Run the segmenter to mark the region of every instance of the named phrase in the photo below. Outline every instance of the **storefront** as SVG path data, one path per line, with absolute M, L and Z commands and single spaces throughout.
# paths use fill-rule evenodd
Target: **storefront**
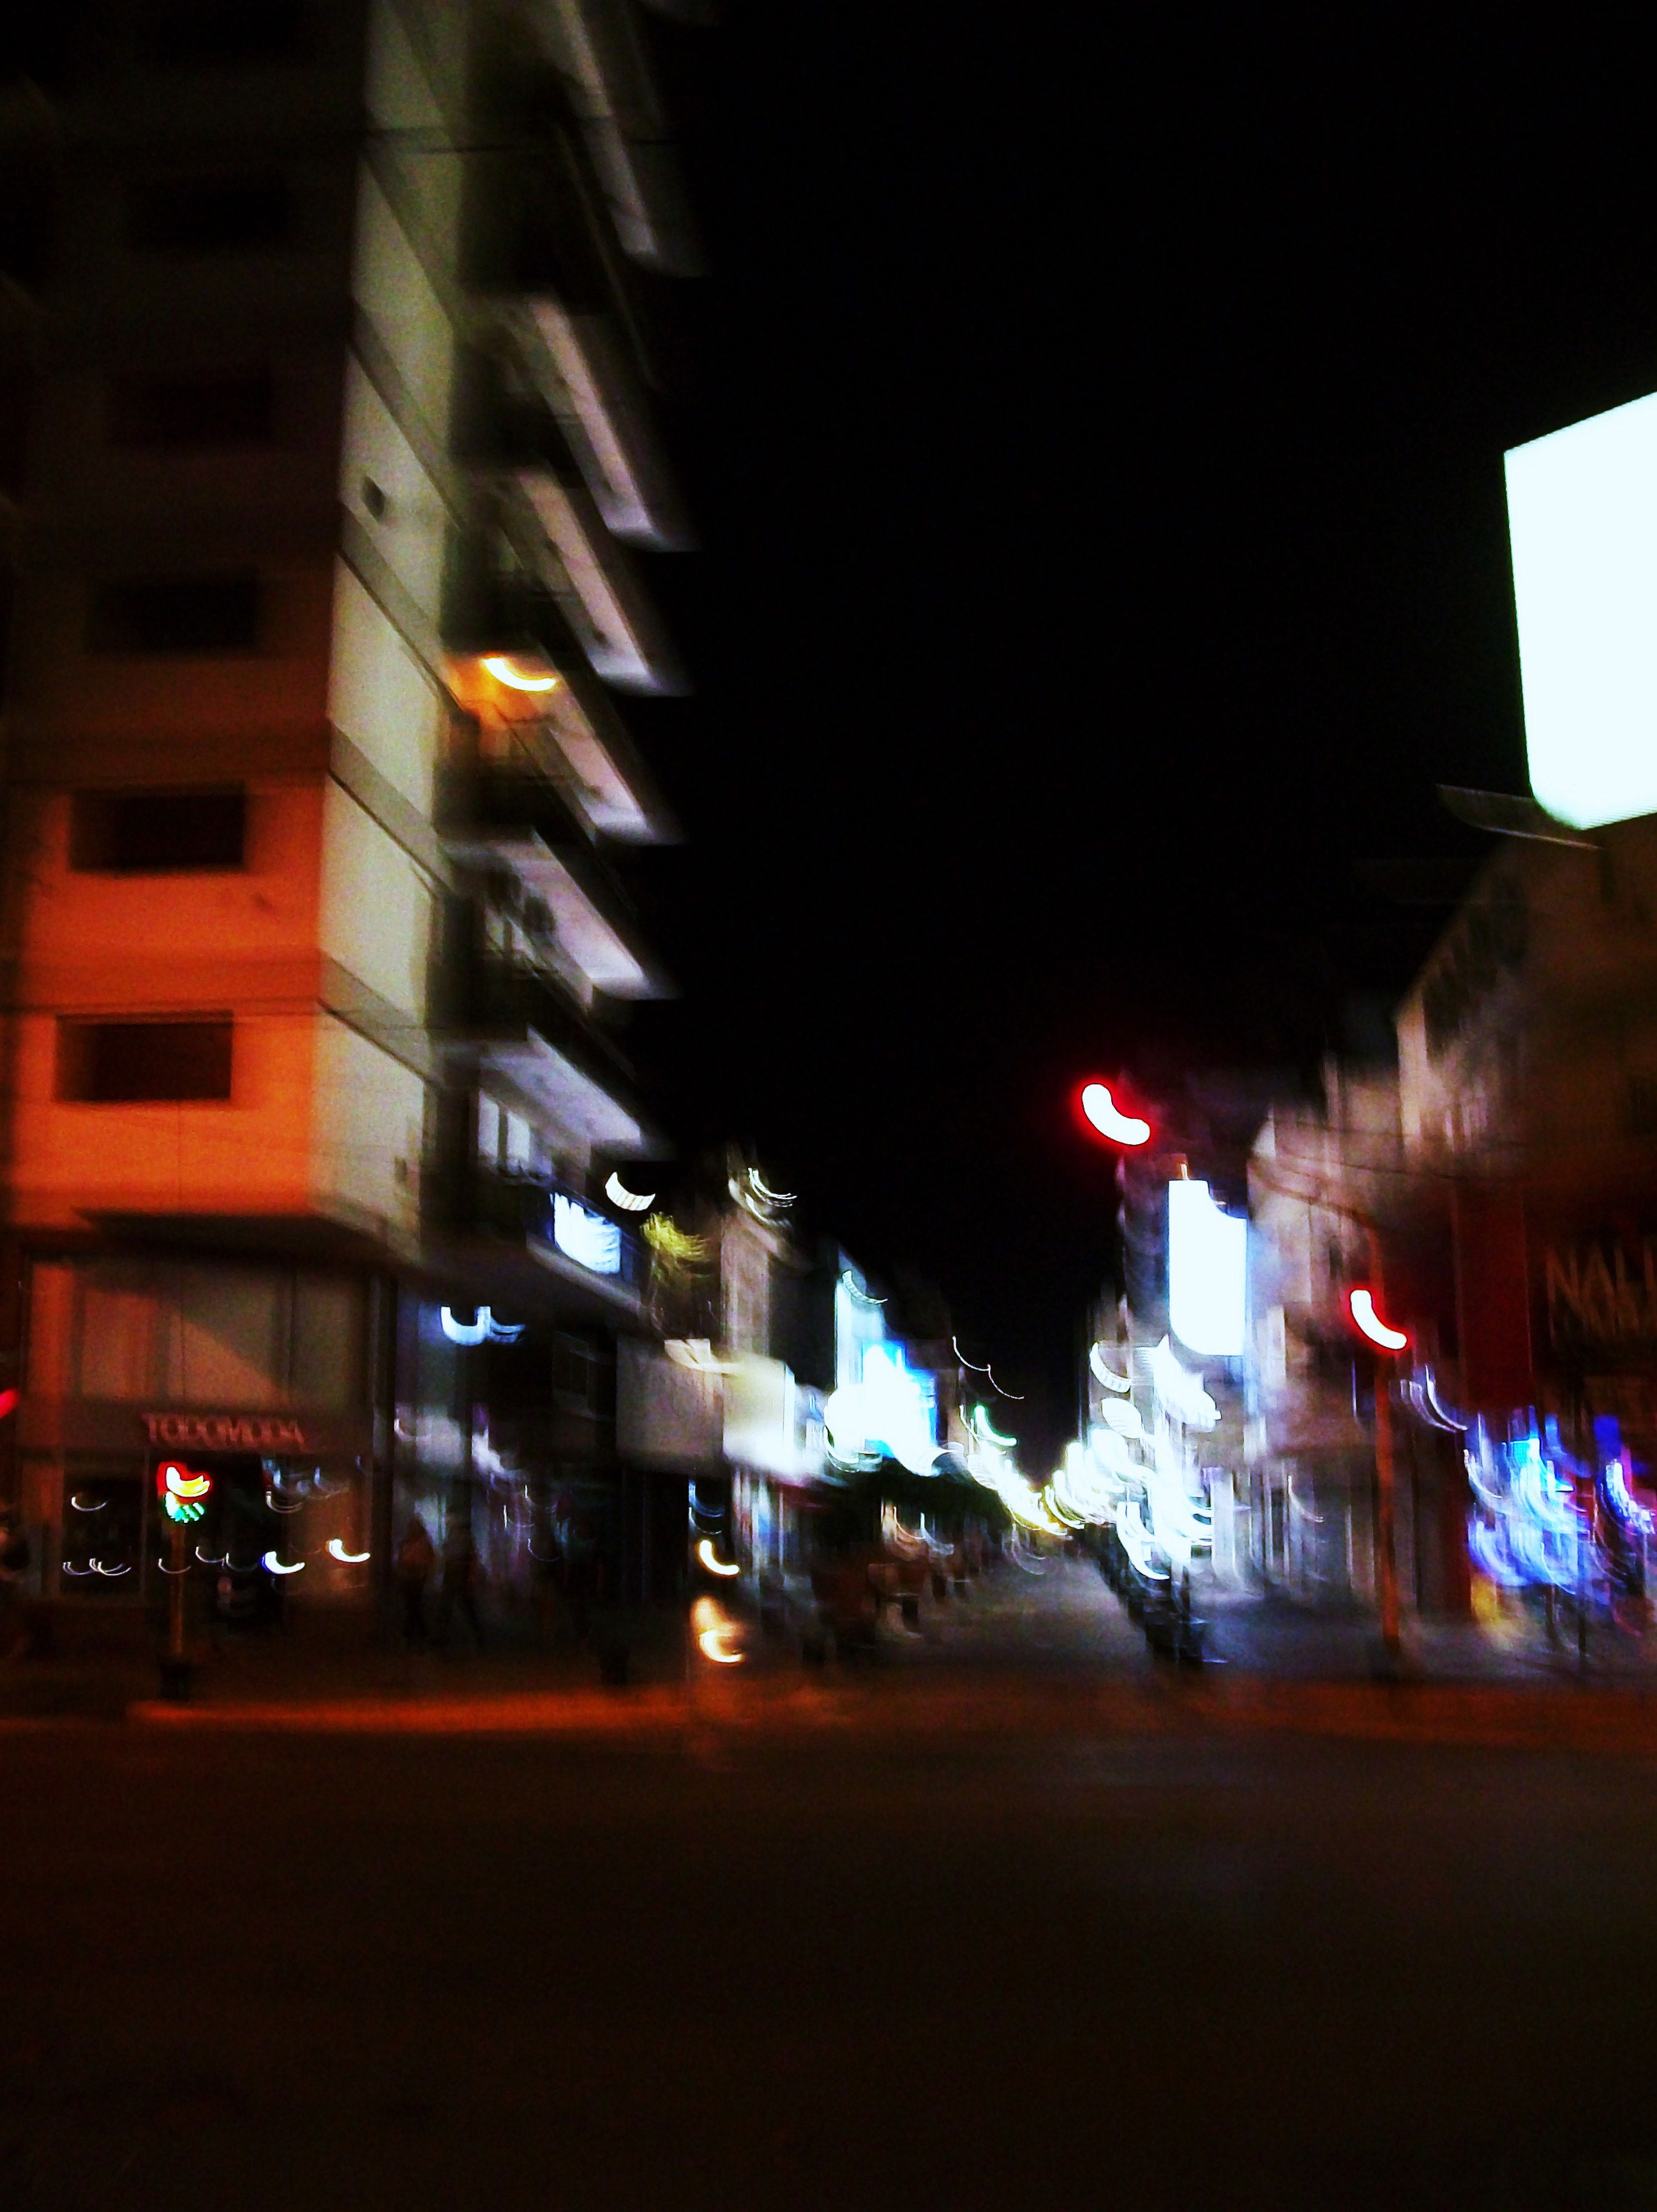
M 156 1473 L 169 1463 L 210 1480 L 187 1528 L 192 1565 L 232 1585 L 218 1593 L 234 1612 L 262 1618 L 290 1606 L 365 1605 L 376 1589 L 376 1468 L 385 1464 L 375 1403 L 375 1338 L 390 1290 L 380 1279 L 284 1265 L 139 1252 L 35 1257 L 27 1273 L 24 1387 L 16 1413 L 17 1493 L 46 1596 L 74 1606 L 141 1602 L 156 1596 L 173 1561 L 172 1534 Z

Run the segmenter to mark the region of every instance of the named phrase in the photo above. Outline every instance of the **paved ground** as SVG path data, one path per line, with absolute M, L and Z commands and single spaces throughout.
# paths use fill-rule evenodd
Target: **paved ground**
M 94 2208 L 571 2208 L 571 2212 L 901 2206 L 1513 2207 L 1518 2212 L 1657 2204 L 1657 2113 L 1648 2084 L 1657 1957 L 1657 1762 L 1216 1733 L 1126 1735 L 1096 1728 L 935 1736 L 882 1729 L 874 1707 L 855 1726 L 757 1736 L 710 1725 L 660 1738 L 399 1736 L 58 1724 L 0 1735 L 5 1923 L 0 2038 L 0 2202 L 12 2212 L 96 2212 Z
M 1546 2212 L 1657 2206 L 1657 2105 L 1648 2087 L 1657 1990 L 1657 1698 L 1575 1674 L 1374 1685 L 1358 1622 L 1316 1678 L 1281 1656 L 1299 1623 L 1258 1608 L 1215 1626 L 1234 1662 L 1194 1677 L 1154 1662 L 1095 1572 L 1075 1564 L 1027 1579 L 1011 1569 L 922 1616 L 918 1635 L 887 1620 L 874 1663 L 813 1669 L 771 1644 L 728 1669 L 658 1649 L 635 1688 L 600 1689 L 588 1654 L 367 1655 L 348 1677 L 305 1639 L 228 1649 L 189 1708 L 126 1707 L 119 1675 L 18 1674 L 40 1687 L 102 1682 L 108 1719 L 27 1717 L 0 1726 L 0 2209 L 216 2208 L 719 2208 L 1168 2205 L 1499 2208 Z

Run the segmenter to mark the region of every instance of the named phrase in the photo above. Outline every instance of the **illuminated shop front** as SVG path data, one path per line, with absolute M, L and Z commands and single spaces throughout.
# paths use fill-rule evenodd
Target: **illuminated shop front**
M 370 1335 L 387 1291 L 377 1280 L 320 1270 L 148 1254 L 37 1257 L 29 1270 L 26 1384 L 18 1411 L 17 1449 L 24 1518 L 43 1538 L 43 1588 L 64 1600 L 108 1601 L 154 1596 L 168 1549 L 154 1481 L 156 1468 L 172 1460 L 213 1478 L 189 1548 L 200 1568 L 272 1581 L 309 1604 L 363 1602 L 372 1589 L 375 1448 Z

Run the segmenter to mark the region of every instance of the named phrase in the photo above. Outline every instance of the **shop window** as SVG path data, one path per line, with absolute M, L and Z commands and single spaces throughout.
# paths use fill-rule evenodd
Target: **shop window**
M 54 1376 L 67 1367 L 66 1387 L 88 1398 L 264 1412 L 292 1405 L 347 1413 L 362 1402 L 366 1364 L 366 1293 L 360 1280 L 324 1273 L 201 1262 L 166 1262 L 135 1258 L 103 1259 L 37 1271 L 31 1335 L 40 1338 L 40 1358 L 31 1341 L 31 1388 L 45 1389 L 42 1362 L 50 1354 Z M 52 1352 L 52 1342 L 68 1336 L 73 1327 L 73 1358 Z
M 64 1021 L 59 1024 L 59 1096 L 68 1101 L 93 1103 L 226 1102 L 231 1096 L 233 1023 L 227 1016 L 180 1021 L 96 1022 Z
M 141 1594 L 143 1492 L 142 1480 L 131 1477 L 82 1474 L 71 1469 L 65 1476 L 59 1583 L 65 1595 L 137 1599 Z
M 292 1331 L 291 1398 L 295 1404 L 333 1412 L 346 1413 L 363 1400 L 365 1316 L 363 1285 L 348 1278 L 301 1274 L 295 1282 Z
M 181 70 L 206 70 L 266 66 L 303 60 L 308 51 L 306 13 L 299 0 L 151 0 L 139 23 L 140 52 L 153 65 Z
M 259 643 L 259 589 L 258 578 L 249 572 L 191 576 L 113 580 L 94 586 L 90 605 L 89 641 L 92 650 L 103 653 L 186 654 L 252 651 Z
M 159 252 L 204 255 L 267 249 L 284 243 L 291 228 L 291 192 L 285 177 L 260 172 L 143 179 L 131 183 L 128 204 L 128 237 L 134 248 Z
M 243 791 L 161 791 L 76 793 L 72 807 L 70 851 L 70 867 L 82 872 L 156 873 L 237 870 L 245 864 L 247 802 Z
M 83 1397 L 141 1401 L 156 1394 L 160 1310 L 152 1269 L 144 1264 L 107 1261 L 81 1269 L 76 1376 L 79 1392 Z
M 176 374 L 137 374 L 113 376 L 107 389 L 107 429 L 111 444 L 127 448 L 201 451 L 269 445 L 274 431 L 274 383 L 269 367 Z
M 596 1413 L 601 1401 L 603 1355 L 589 1340 L 560 1332 L 554 1339 L 552 1367 L 555 1402 L 569 1410 Z
M 173 1274 L 166 1397 L 176 1404 L 268 1409 L 281 1404 L 283 1396 L 287 1278 L 269 1269 L 182 1266 Z

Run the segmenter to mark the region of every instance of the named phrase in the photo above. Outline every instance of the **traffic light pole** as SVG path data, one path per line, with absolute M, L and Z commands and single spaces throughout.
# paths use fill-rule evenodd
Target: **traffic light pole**
M 1376 1548 L 1379 1607 L 1384 1666 L 1389 1674 L 1398 1671 L 1401 1646 L 1399 1600 L 1397 1570 L 1394 1462 L 1390 1364 L 1375 1362 Z M 1384 1293 L 1380 1240 L 1374 1224 L 1366 1224 L 1373 1293 L 1382 1312 L 1387 1311 Z

